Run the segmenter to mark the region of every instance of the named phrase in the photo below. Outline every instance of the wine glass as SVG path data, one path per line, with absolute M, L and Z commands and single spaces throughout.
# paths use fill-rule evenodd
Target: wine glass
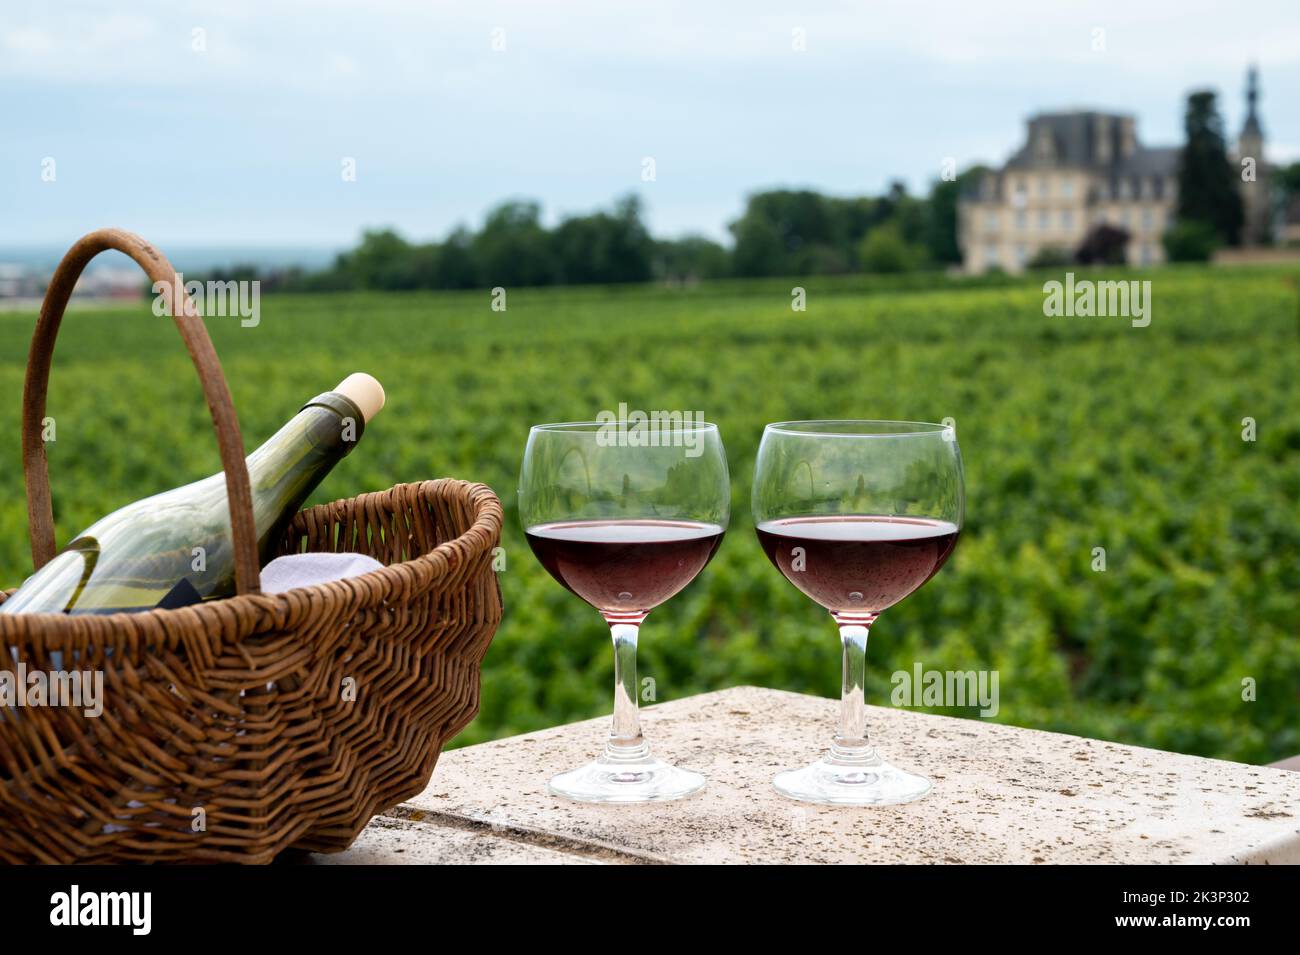
M 963 519 L 964 497 L 962 464 L 954 429 L 942 424 L 895 421 L 840 420 L 767 424 L 757 456 L 752 502 L 756 531 L 767 557 L 799 590 L 830 612 L 839 628 L 843 649 L 843 673 L 839 729 L 826 756 L 808 766 L 779 774 L 773 781 L 778 792 L 806 802 L 861 805 L 895 804 L 921 798 L 930 788 L 930 780 L 890 765 L 877 755 L 867 739 L 864 694 L 865 653 L 869 630 L 881 612 L 915 591 L 938 571 L 953 551 Z
M 705 786 L 703 775 L 674 767 L 651 756 L 639 725 L 636 658 L 639 629 L 649 612 L 685 588 L 714 556 L 728 524 L 731 494 L 727 463 L 717 426 L 679 415 L 650 427 L 594 422 L 547 424 L 532 427 L 524 454 L 519 487 L 519 507 L 528 542 L 541 564 L 557 581 L 599 611 L 609 625 L 614 646 L 615 682 L 612 728 L 602 754 L 591 764 L 553 777 L 550 792 L 585 802 L 640 802 L 669 800 L 691 795 Z

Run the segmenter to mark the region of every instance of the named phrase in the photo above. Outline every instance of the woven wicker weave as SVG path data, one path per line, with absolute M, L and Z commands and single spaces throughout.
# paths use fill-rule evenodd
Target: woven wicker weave
M 233 408 L 206 331 L 186 299 L 173 313 L 205 386 L 226 470 L 237 559 L 238 596 L 179 609 L 108 615 L 0 615 L 0 669 L 53 670 L 57 652 L 64 670 L 103 671 L 103 714 L 97 718 L 71 707 L 0 708 L 0 862 L 224 861 L 266 863 L 286 847 L 333 852 L 347 847 L 374 814 L 424 789 L 443 744 L 475 716 L 479 696 L 479 667 L 502 613 L 491 557 L 503 522 L 500 502 L 487 486 L 446 479 L 407 485 L 303 510 L 292 521 L 278 552 L 351 551 L 369 554 L 388 566 L 357 577 L 269 596 L 259 593 L 246 468 Z M 131 234 L 109 230 L 88 235 L 69 251 L 51 284 L 32 345 L 24 403 L 24 449 L 34 561 L 39 568 L 55 552 L 48 483 L 39 432 L 53 339 L 73 284 L 90 257 L 112 247 L 133 256 L 155 280 L 166 280 L 172 269 L 156 251 Z

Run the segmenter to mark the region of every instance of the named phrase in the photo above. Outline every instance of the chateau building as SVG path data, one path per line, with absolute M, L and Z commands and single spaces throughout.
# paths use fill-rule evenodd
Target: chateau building
M 1105 223 L 1127 232 L 1126 260 L 1131 266 L 1158 264 L 1166 260 L 1161 236 L 1172 225 L 1177 206 L 1179 147 L 1147 147 L 1139 141 L 1134 116 L 1091 111 L 1037 114 L 1029 119 L 1026 142 L 1001 169 L 989 171 L 968 185 L 958 204 L 958 238 L 965 272 L 977 273 L 993 268 L 1019 273 L 1045 248 L 1072 255 L 1093 228 Z M 1255 159 L 1255 181 L 1241 183 L 1246 216 L 1242 239 L 1246 245 L 1268 241 L 1271 203 L 1269 176 L 1263 157 L 1264 136 L 1256 112 L 1258 96 L 1256 73 L 1250 70 L 1247 115 L 1233 160 L 1236 169 L 1242 156 Z

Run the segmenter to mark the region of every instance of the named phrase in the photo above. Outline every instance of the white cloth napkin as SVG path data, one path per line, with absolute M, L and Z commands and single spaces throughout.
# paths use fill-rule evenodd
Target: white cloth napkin
M 270 561 L 261 571 L 260 579 L 262 592 L 269 594 L 275 594 L 299 587 L 310 586 L 360 575 L 384 567 L 382 563 L 366 555 L 357 553 L 317 553 L 313 552 L 283 556 Z

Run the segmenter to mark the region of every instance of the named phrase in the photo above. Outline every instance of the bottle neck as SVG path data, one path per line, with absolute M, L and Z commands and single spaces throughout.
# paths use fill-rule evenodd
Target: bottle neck
M 351 424 L 351 434 L 347 436 L 348 452 L 360 439 L 365 427 L 365 418 L 360 409 L 353 400 L 338 392 L 324 392 L 304 404 L 300 412 L 315 407 L 327 408 L 335 412 L 340 420 L 340 427 L 345 429 Z
M 249 455 L 247 461 L 251 476 L 257 475 L 274 478 L 283 469 L 295 469 L 313 456 L 325 454 L 334 463 L 350 452 L 364 432 L 365 420 L 351 399 L 337 393 L 324 393 L 303 405 L 299 412 L 266 441 Z
M 364 431 L 365 420 L 355 403 L 341 394 L 329 392 L 312 399 L 286 424 L 247 458 L 260 550 L 265 559 L 267 548 L 276 542 L 283 527 L 334 466 L 354 448 Z

